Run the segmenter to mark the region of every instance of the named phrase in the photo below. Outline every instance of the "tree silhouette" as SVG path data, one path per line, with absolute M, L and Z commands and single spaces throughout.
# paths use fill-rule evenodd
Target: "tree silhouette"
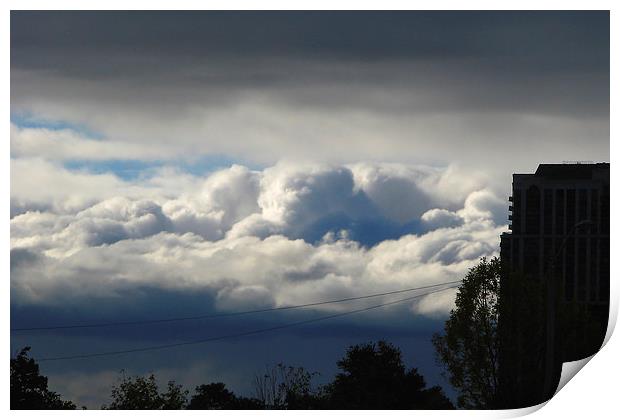
M 407 370 L 403 363 L 400 350 L 391 344 L 381 341 L 376 344 L 372 343 L 353 346 L 348 349 L 344 358 L 336 363 L 341 371 L 332 383 L 317 389 L 312 386 L 312 378 L 318 373 L 310 373 L 306 369 L 279 364 L 254 377 L 255 392 L 258 398 L 237 397 L 223 382 L 198 385 L 188 405 L 188 392 L 171 380 L 164 391 L 159 391 L 155 375 L 127 377 L 123 371 L 118 383 L 112 387 L 110 404 L 101 409 L 148 410 L 210 409 L 219 410 L 270 409 L 448 409 L 454 408 L 439 386 L 427 388 L 423 377 L 414 369 Z M 30 348 L 24 348 L 15 359 L 11 359 L 11 409 L 75 409 L 75 405 L 68 401 L 62 401 L 59 395 L 47 390 L 47 378 L 40 375 L 38 365 L 26 355 Z
M 351 346 L 344 357 L 337 364 L 342 373 L 338 373 L 334 381 L 325 388 L 329 401 L 329 408 L 338 409 L 452 409 L 453 405 L 445 396 L 439 387 L 426 388 L 425 379 L 414 369 L 407 370 L 403 362 L 400 350 L 391 344 L 379 340 L 380 342 Z
M 182 389 L 182 385 L 177 385 L 172 381 L 168 382 L 166 391 L 162 393 L 159 392 L 155 377 L 153 374 L 147 377 L 138 376 L 134 378 L 130 377 L 125 377 L 123 371 L 123 377 L 118 385 L 113 386 L 111 394 L 112 401 L 110 405 L 101 408 L 108 409 L 139 410 L 176 410 L 184 408 L 187 402 L 187 397 L 188 391 Z
M 307 409 L 320 408 L 322 404 L 322 398 L 320 394 L 312 389 L 312 378 L 318 374 L 315 372 L 311 373 L 302 367 L 287 366 L 281 363 L 273 367 L 267 367 L 265 373 L 255 375 L 253 383 L 256 397 L 266 408 L 275 409 Z
M 224 383 L 216 383 L 204 384 L 196 387 L 196 394 L 192 396 L 187 408 L 191 410 L 223 410 L 246 409 L 260 409 L 264 408 L 264 404 L 259 400 L 236 396 L 233 392 L 229 391 Z
M 458 291 L 455 306 L 445 324 L 444 333 L 434 335 L 433 340 L 439 362 L 443 364 L 451 384 L 459 391 L 458 404 L 460 408 L 476 409 L 520 408 L 539 404 L 552 397 L 559 380 L 562 362 L 569 360 L 565 354 L 575 354 L 575 347 L 582 357 L 588 356 L 588 345 L 597 341 L 589 336 L 595 335 L 600 329 L 590 318 L 583 306 L 570 302 L 563 302 L 557 298 L 551 315 L 547 288 L 548 282 L 557 283 L 550 275 L 541 279 L 505 269 L 497 257 L 487 261 L 484 257 L 477 265 L 470 269 Z M 548 341 L 547 335 L 548 316 L 553 317 L 556 331 Z M 548 352 L 554 352 L 553 363 L 546 367 Z M 550 340 L 553 344 L 551 351 L 547 346 Z
M 231 409 L 235 402 L 236 397 L 233 392 L 229 391 L 226 387 L 224 383 L 218 383 L 204 384 L 196 387 L 196 394 L 191 399 L 187 407 L 189 409 L 213 409 L 217 410 L 224 409 Z
M 501 267 L 499 258 L 488 260 L 484 258 L 476 266 L 470 269 L 459 288 L 455 302 L 456 308 L 451 311 L 449 319 L 445 322 L 445 331 L 443 335 L 435 334 L 432 341 L 437 353 L 439 361 L 445 365 L 450 383 L 461 392 L 457 402 L 459 407 L 473 409 L 493 408 L 498 400 L 499 358 L 499 348 L 498 323 Z
M 16 357 L 11 359 L 10 364 L 10 408 L 14 410 L 30 409 L 34 410 L 47 409 L 76 409 L 75 404 L 69 401 L 63 401 L 57 393 L 48 390 L 48 381 L 47 377 L 40 375 L 38 363 L 27 355 L 31 347 L 25 347 L 20 351 Z

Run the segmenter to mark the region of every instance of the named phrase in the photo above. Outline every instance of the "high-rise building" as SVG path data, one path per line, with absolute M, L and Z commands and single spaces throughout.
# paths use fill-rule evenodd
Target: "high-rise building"
M 500 380 L 508 406 L 516 406 L 524 401 L 531 404 L 542 402 L 554 394 L 562 363 L 591 355 L 600 348 L 606 332 L 609 309 L 610 254 L 610 163 L 574 164 L 540 164 L 534 174 L 514 174 L 509 209 L 510 231 L 501 235 L 500 256 L 504 270 L 500 295 L 504 303 L 504 313 L 500 313 L 500 321 L 508 332 L 499 350 Z M 577 316 L 570 320 L 570 311 Z M 529 287 L 530 295 L 522 291 Z M 536 290 L 537 295 L 532 295 L 530 290 Z
M 553 279 L 560 282 L 564 300 L 583 303 L 608 305 L 609 291 L 610 266 L 609 262 L 610 228 L 610 165 L 606 163 L 591 164 L 540 164 L 535 174 L 514 174 L 509 218 L 511 231 L 501 235 L 501 259 L 510 269 L 538 279 Z

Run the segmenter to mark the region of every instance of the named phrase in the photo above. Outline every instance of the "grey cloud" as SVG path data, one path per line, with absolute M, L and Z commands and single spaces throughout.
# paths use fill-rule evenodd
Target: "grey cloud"
M 362 160 L 372 160 L 439 164 L 458 163 L 474 170 L 484 167 L 488 172 L 509 178 L 511 172 L 534 170 L 538 163 L 568 160 L 609 160 L 608 86 L 597 89 L 582 85 L 583 77 L 559 83 L 559 79 L 534 83 L 495 86 L 489 77 L 479 81 L 464 79 L 461 74 L 452 80 L 424 81 L 424 74 L 434 74 L 433 69 L 413 79 L 422 87 L 353 85 L 339 84 L 317 86 L 312 84 L 285 90 L 232 90 L 222 99 L 199 86 L 177 86 L 170 88 L 165 82 L 136 93 L 131 86 L 92 82 L 76 84 L 69 80 L 25 78 L 14 83 L 12 103 L 13 111 L 25 110 L 43 118 L 82 123 L 103 134 L 100 148 L 121 158 L 131 152 L 132 158 L 151 159 L 155 156 L 188 159 L 200 154 L 221 154 L 268 167 L 282 158 L 307 159 L 338 163 Z M 39 144 L 40 153 L 51 150 L 50 157 L 59 156 L 61 150 L 75 150 L 84 155 L 95 150 L 85 146 L 78 149 L 48 149 Z M 390 80 L 393 74 L 388 70 L 383 77 Z M 535 147 L 537 154 L 524 153 Z M 588 148 L 584 147 L 584 139 L 588 139 Z M 511 171 L 505 164 L 511 160 Z M 168 153 L 172 142 L 175 150 Z M 149 97 L 141 96 L 147 90 Z
M 276 302 L 270 290 L 263 286 L 259 285 L 241 285 L 231 289 L 225 288 L 218 291 L 217 296 L 217 308 L 223 310 L 234 310 L 240 307 L 250 309 L 261 309 L 273 307 Z
M 371 110 L 386 115 L 402 115 L 481 111 L 492 113 L 537 112 L 552 115 L 586 116 L 604 118 L 608 116 L 609 66 L 594 70 L 557 68 L 555 72 L 543 72 L 538 62 L 531 65 L 540 71 L 523 74 L 517 70 L 521 60 L 517 58 L 501 66 L 487 64 L 485 60 L 452 58 L 427 61 L 403 59 L 376 62 L 352 61 L 310 61 L 306 59 L 276 58 L 254 59 L 246 57 L 185 64 L 176 62 L 162 75 L 145 70 L 162 67 L 156 58 L 149 60 L 133 58 L 146 68 L 133 78 L 122 71 L 115 72 L 106 80 L 92 79 L 80 80 L 62 74 L 16 69 L 11 72 L 13 112 L 42 112 L 49 117 L 84 118 L 77 110 L 72 109 L 70 99 L 111 116 L 120 110 L 131 111 L 135 117 L 182 114 L 188 117 L 196 106 L 208 110 L 224 106 L 233 108 L 254 100 L 314 109 L 318 108 Z M 104 125 L 95 115 L 81 121 L 109 134 L 114 134 L 113 127 Z M 47 107 L 52 98 L 65 108 L 65 112 L 55 114 Z
M 421 217 L 422 221 L 429 229 L 434 230 L 438 228 L 447 227 L 455 227 L 461 225 L 465 220 L 455 212 L 450 211 L 445 209 L 432 209 L 425 212 Z
M 279 99 L 318 106 L 366 106 L 373 109 L 389 107 L 387 112 L 428 112 L 452 109 L 484 109 L 488 112 L 535 109 L 540 112 L 594 112 L 605 117 L 608 112 L 609 68 L 609 13 L 603 12 L 398 12 L 242 12 L 238 13 L 222 12 L 12 12 L 12 105 L 26 105 L 47 92 L 60 99 L 64 91 L 110 103 L 116 98 L 119 106 L 130 104 L 153 110 L 154 98 L 160 110 L 170 112 L 180 103 L 219 105 L 238 102 L 246 91 L 268 92 Z M 96 82 L 104 75 L 105 88 Z M 55 75 L 48 83 L 42 76 Z
M 329 274 L 337 270 L 337 267 L 320 261 L 315 263 L 310 264 L 308 267 L 292 269 L 284 273 L 284 277 L 288 280 L 295 282 L 299 282 L 316 280 L 321 279 L 325 277 Z
M 463 260 L 474 260 L 488 255 L 492 255 L 497 248 L 491 244 L 486 243 L 484 244 L 473 241 L 469 238 L 452 241 L 441 248 L 429 261 L 438 261 L 444 264 L 449 264 L 454 261 Z
M 187 158 L 200 154 L 223 154 L 268 166 L 287 157 L 339 162 L 371 159 L 408 162 L 459 163 L 470 168 L 485 166 L 489 172 L 509 177 L 505 162 L 510 158 L 514 171 L 532 170 L 539 161 L 609 160 L 609 12 L 518 12 L 280 13 L 164 13 L 12 12 L 12 112 L 87 126 L 105 137 L 100 144 L 67 140 L 59 148 L 49 148 L 48 141 L 39 139 L 28 144 L 16 144 L 15 151 L 41 150 L 62 159 L 62 155 L 115 155 L 146 159 L 166 155 Z M 536 147 L 536 158 L 523 151 Z
M 26 248 L 16 248 L 18 247 L 10 249 L 10 268 L 12 272 L 14 268 L 17 268 L 23 265 L 33 264 L 37 263 L 41 256 L 37 252 L 30 250 Z
M 194 12 L 155 11 L 129 12 L 48 12 L 20 11 L 11 13 L 12 29 L 11 45 L 16 57 L 23 50 L 38 48 L 52 50 L 55 54 L 83 52 L 96 45 L 103 53 L 164 54 L 174 56 L 281 55 L 361 57 L 373 59 L 389 57 L 438 57 L 465 56 L 502 57 L 513 54 L 544 58 L 552 62 L 562 58 L 567 63 L 584 66 L 588 64 L 571 60 L 575 52 L 585 53 L 600 60 L 606 60 L 605 46 L 608 42 L 608 12 L 569 12 L 565 11 L 521 12 L 440 12 L 434 11 L 332 12 L 220 12 L 216 11 Z M 93 64 L 86 61 L 82 66 Z

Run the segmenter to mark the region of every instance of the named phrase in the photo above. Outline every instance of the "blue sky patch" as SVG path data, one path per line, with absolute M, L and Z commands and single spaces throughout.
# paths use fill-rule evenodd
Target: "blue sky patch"
M 28 112 L 18 112 L 10 114 L 10 122 L 21 128 L 42 128 L 52 130 L 70 130 L 80 135 L 93 140 L 100 140 L 104 138 L 103 134 L 92 129 L 83 124 L 60 120 L 52 120 L 36 117 Z
M 124 180 L 129 181 L 151 176 L 156 170 L 164 166 L 169 167 L 176 168 L 182 172 L 197 176 L 205 176 L 218 170 L 228 168 L 234 164 L 242 165 L 254 170 L 264 169 L 263 168 L 248 162 L 244 162 L 221 155 L 206 155 L 188 161 L 180 159 L 168 160 L 122 160 L 118 159 L 104 160 L 69 160 L 64 162 L 63 165 L 67 170 L 87 172 L 95 174 L 111 173 Z

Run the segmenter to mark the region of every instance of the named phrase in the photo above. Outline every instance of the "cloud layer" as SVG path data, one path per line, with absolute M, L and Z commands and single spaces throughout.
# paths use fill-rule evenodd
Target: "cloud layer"
M 67 133 L 56 133 L 54 142 L 27 130 L 15 133 L 25 140 L 12 152 L 68 159 L 158 159 L 176 157 L 187 159 L 204 154 L 221 154 L 270 167 L 281 159 L 309 159 L 340 164 L 370 160 L 447 165 L 457 163 L 470 169 L 484 167 L 485 171 L 499 176 L 497 185 L 508 185 L 511 172 L 532 171 L 540 161 L 585 160 L 609 160 L 609 12 L 553 12 L 445 12 L 203 13 L 63 13 L 17 12 L 12 14 L 11 103 L 14 118 L 73 123 L 97 133 L 101 141 L 78 142 Z M 71 27 L 70 37 L 62 28 Z
M 176 192 L 157 180 L 167 175 L 160 173 L 147 180 L 127 182 L 110 175 L 75 173 L 48 162 L 39 166 L 17 159 L 12 163 L 15 207 L 11 221 L 12 291 L 14 302 L 60 305 L 85 299 L 119 297 L 128 290 L 147 287 L 176 291 L 194 290 L 212 295 L 217 309 L 228 310 L 291 305 L 446 282 L 459 279 L 478 258 L 496 253 L 505 203 L 472 180 L 464 182 L 458 170 L 375 163 L 359 163 L 343 166 L 284 162 L 257 172 L 237 164 L 204 177 L 167 173 L 169 183 L 178 177 Z M 59 177 L 73 188 L 64 189 L 65 195 L 29 187 L 21 181 L 26 171 L 48 178 Z M 449 298 L 440 305 L 418 304 L 412 309 L 428 314 L 452 307 Z M 86 178 L 90 188 L 82 190 L 77 186 Z

